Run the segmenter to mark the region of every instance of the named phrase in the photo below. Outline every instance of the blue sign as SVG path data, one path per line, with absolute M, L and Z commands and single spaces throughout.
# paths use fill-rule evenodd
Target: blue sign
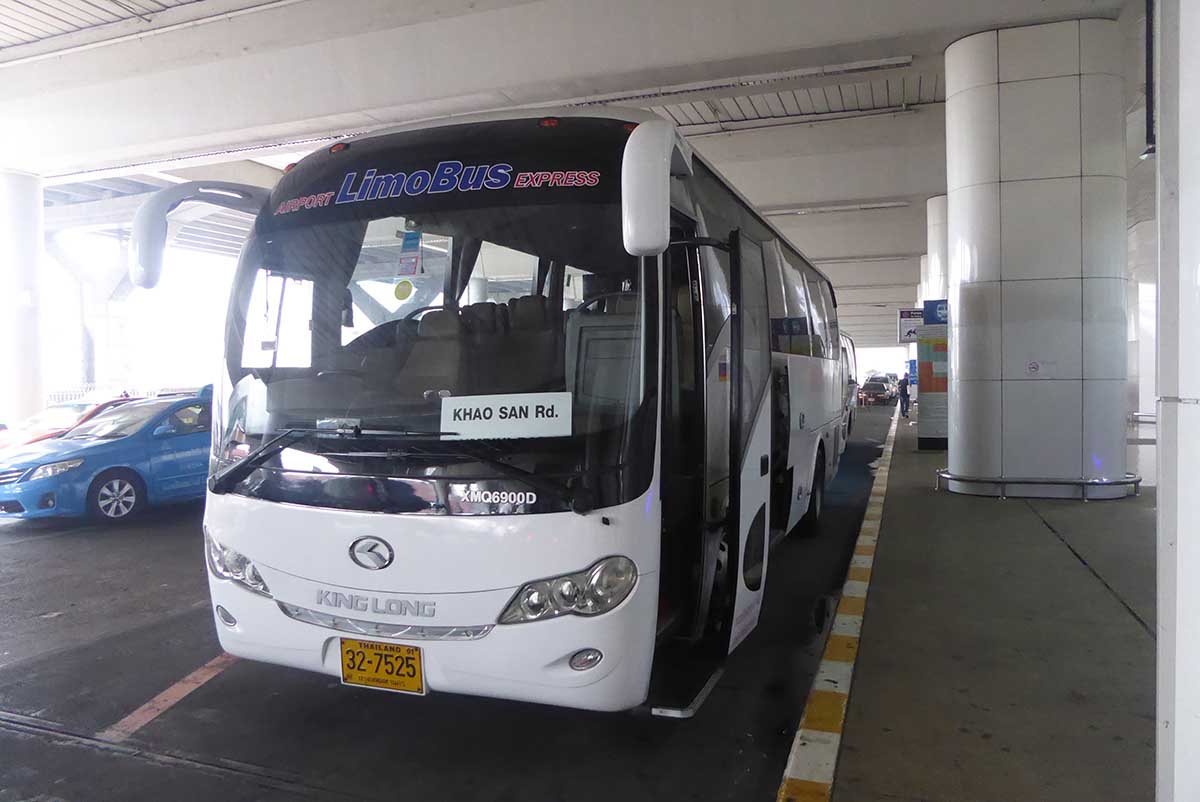
M 910 384 L 910 387 L 916 387 L 918 383 L 917 380 L 918 375 L 917 368 L 917 359 L 910 359 L 908 362 L 908 372 Z
M 948 324 L 948 302 L 945 298 L 940 300 L 926 300 L 923 304 L 923 322 L 925 325 Z

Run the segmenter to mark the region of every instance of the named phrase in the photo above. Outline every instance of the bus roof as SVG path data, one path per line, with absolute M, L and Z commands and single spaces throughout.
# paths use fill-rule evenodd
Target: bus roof
M 430 118 L 362 133 L 338 141 L 353 143 L 406 132 L 492 121 L 545 118 L 564 118 L 568 117 L 613 119 L 637 123 L 659 120 L 670 123 L 681 141 L 686 142 L 675 125 L 653 112 L 643 109 L 601 104 L 581 106 L 552 106 L 524 108 Z M 700 161 L 723 182 L 741 203 L 787 247 L 796 253 L 816 272 L 829 283 L 832 291 L 832 281 L 804 254 L 802 250 L 765 217 L 723 173 L 693 148 L 689 148 L 689 157 Z M 327 146 L 314 151 L 310 156 L 328 150 Z M 835 307 L 837 293 L 833 293 Z

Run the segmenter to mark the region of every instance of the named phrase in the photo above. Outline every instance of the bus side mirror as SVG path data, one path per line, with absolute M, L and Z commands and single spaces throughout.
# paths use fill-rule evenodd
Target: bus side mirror
M 196 181 L 178 184 L 155 192 L 139 207 L 134 217 L 131 240 L 129 271 L 131 281 L 136 287 L 155 288 L 161 275 L 163 254 L 168 236 L 167 219 L 169 214 L 182 203 L 189 201 L 200 201 L 257 215 L 269 197 L 270 190 L 261 187 L 221 181 Z
M 624 149 L 621 172 L 622 216 L 623 242 L 627 252 L 635 256 L 651 256 L 664 252 L 670 243 L 670 176 L 690 173 L 690 148 L 684 153 L 673 126 L 663 120 L 653 120 L 641 123 L 631 133 Z

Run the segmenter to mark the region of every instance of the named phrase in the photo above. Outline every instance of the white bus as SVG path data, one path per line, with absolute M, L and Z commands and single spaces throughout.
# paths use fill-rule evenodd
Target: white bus
M 815 529 L 844 444 L 845 372 L 832 285 L 663 121 L 644 111 L 563 109 L 464 117 L 409 126 L 337 142 L 302 159 L 270 191 L 214 181 L 177 185 L 148 200 L 135 220 L 134 282 L 153 287 L 160 272 L 168 213 L 182 201 L 204 200 L 255 212 L 229 300 L 223 364 L 215 388 L 213 452 L 204 526 L 214 621 L 224 649 L 234 655 L 323 673 L 353 684 L 413 694 L 450 691 L 606 711 L 649 705 L 662 713 L 686 716 L 711 685 L 716 667 L 758 624 L 772 542 L 799 525 Z

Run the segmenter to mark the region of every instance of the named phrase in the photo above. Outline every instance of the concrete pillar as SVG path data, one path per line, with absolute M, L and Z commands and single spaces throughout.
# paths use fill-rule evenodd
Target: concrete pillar
M 983 477 L 1041 478 L 1120 477 L 1125 473 L 1126 368 L 1125 179 L 1121 36 L 1116 22 L 1090 19 L 983 32 L 958 41 L 947 48 L 947 146 L 950 331 L 949 466 L 954 473 Z M 1043 485 L 1008 488 L 1011 494 L 1079 497 L 1078 488 Z M 1000 487 L 951 483 L 956 492 L 996 493 Z M 1122 496 L 1124 488 L 1089 490 L 1089 497 Z
M 0 384 L 0 421 L 11 424 L 37 411 L 42 405 L 41 366 L 38 303 L 38 283 L 43 234 L 43 207 L 41 178 L 31 174 L 0 169 L 0 343 L 4 343 L 6 368 Z
M 928 282 L 929 276 L 929 263 L 928 254 L 923 254 L 919 257 L 920 275 L 920 281 L 918 288 L 917 306 L 921 306 L 925 300 L 933 298 L 929 293 L 929 286 Z
M 1160 802 L 1189 802 L 1200 799 L 1200 619 L 1200 539 L 1196 524 L 1200 516 L 1200 375 L 1195 368 L 1200 346 L 1200 228 L 1200 141 L 1195 134 L 1200 123 L 1200 49 L 1194 45 L 1200 36 L 1200 5 L 1188 0 L 1165 0 L 1157 4 L 1157 167 L 1159 236 L 1158 381 L 1157 617 L 1157 768 L 1156 799 Z
M 927 199 L 926 203 L 927 235 L 927 250 L 925 260 L 922 265 L 922 281 L 927 293 L 926 298 L 933 301 L 948 298 L 948 247 L 947 230 L 948 198 L 944 194 Z

